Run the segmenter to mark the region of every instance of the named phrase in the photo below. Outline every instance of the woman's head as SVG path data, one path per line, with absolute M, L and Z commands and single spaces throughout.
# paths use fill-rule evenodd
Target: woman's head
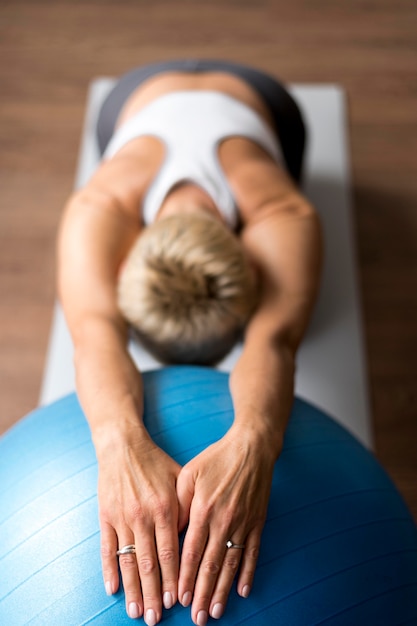
M 221 221 L 205 214 L 186 213 L 171 216 L 157 221 L 143 231 L 130 252 L 120 274 L 118 286 L 118 301 L 121 312 L 134 329 L 143 345 L 161 361 L 172 363 L 214 364 L 227 354 L 236 341 L 255 306 L 256 294 L 253 273 L 239 241 Z

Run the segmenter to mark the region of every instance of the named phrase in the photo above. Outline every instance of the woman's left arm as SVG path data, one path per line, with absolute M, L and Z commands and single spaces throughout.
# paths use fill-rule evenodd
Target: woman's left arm
M 243 352 L 230 377 L 230 387 L 234 403 L 235 417 L 234 427 L 246 430 L 260 430 L 258 434 L 268 441 L 279 455 L 287 422 L 292 405 L 297 351 L 308 324 L 315 301 L 319 283 L 322 253 L 320 225 L 315 209 L 296 191 L 290 196 L 262 208 L 253 222 L 248 224 L 242 234 L 243 244 L 257 269 L 260 291 L 259 305 L 246 330 Z
M 234 423 L 226 435 L 187 464 L 178 477 L 177 488 L 183 525 L 189 520 L 182 553 L 179 583 L 179 600 L 187 605 L 193 597 L 192 617 L 195 624 L 204 625 L 208 615 L 219 617 L 223 613 L 232 582 L 240 565 L 237 592 L 244 597 L 249 594 L 253 581 L 262 531 L 266 515 L 274 465 L 282 449 L 283 439 L 293 400 L 296 352 L 308 323 L 318 288 L 321 263 L 321 238 L 319 222 L 315 210 L 292 184 L 282 171 L 267 163 L 252 163 L 251 171 L 237 191 L 241 193 L 240 204 L 246 222 L 241 234 L 243 245 L 257 271 L 260 291 L 259 305 L 246 330 L 243 351 L 229 379 L 235 414 Z M 245 550 L 225 547 L 228 540 L 245 546 Z M 253 175 L 258 183 L 253 194 L 247 187 Z

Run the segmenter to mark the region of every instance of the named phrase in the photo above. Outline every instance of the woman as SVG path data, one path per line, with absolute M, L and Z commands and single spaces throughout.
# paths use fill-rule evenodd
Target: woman
M 265 74 L 238 64 L 215 61 L 175 61 L 133 70 L 120 79 L 102 107 L 98 124 L 98 139 L 103 158 L 91 181 L 69 199 L 62 221 L 59 238 L 59 292 L 74 343 L 78 394 L 91 428 L 99 466 L 99 506 L 104 583 L 108 595 L 118 591 L 119 563 L 125 591 L 127 612 L 133 619 L 143 615 L 148 626 L 160 622 L 163 607 L 170 608 L 177 600 L 185 606 L 190 605 L 193 623 L 203 626 L 209 617 L 219 618 L 223 614 L 232 582 L 238 570 L 237 593 L 246 598 L 251 590 L 266 512 L 274 464 L 280 453 L 293 398 L 295 357 L 314 303 L 320 272 L 320 230 L 316 213 L 299 189 L 305 130 L 297 106 L 281 84 Z M 143 341 L 166 361 L 216 362 L 223 354 L 219 347 L 210 354 L 209 344 L 222 345 L 222 336 L 212 338 L 213 327 L 224 325 L 224 353 L 244 327 L 243 351 L 229 378 L 235 414 L 233 425 L 225 436 L 182 468 L 154 444 L 142 424 L 143 396 L 141 377 L 127 351 L 129 319 Z M 159 333 L 142 326 L 141 297 L 132 300 L 131 270 L 147 253 L 140 247 L 154 227 L 162 223 L 166 235 L 173 232 L 175 221 L 185 224 L 179 232 L 190 231 L 188 220 L 203 220 L 193 240 L 206 239 L 210 223 L 230 242 L 213 249 L 235 248 L 239 277 L 225 296 L 207 286 L 226 270 L 204 279 L 206 293 L 223 312 L 222 321 L 199 324 L 198 335 L 203 347 L 193 352 L 193 340 L 168 334 L 161 345 L 154 344 Z M 156 257 L 164 252 L 164 235 L 156 234 Z M 155 257 L 137 280 L 141 286 L 154 266 Z M 180 560 L 177 533 L 187 527 Z M 163 291 L 159 278 L 149 288 L 153 293 Z M 162 294 L 163 306 L 171 299 Z M 177 350 L 187 342 L 187 351 Z

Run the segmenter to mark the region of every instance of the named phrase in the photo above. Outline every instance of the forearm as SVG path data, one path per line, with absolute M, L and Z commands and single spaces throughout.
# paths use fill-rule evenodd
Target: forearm
M 74 337 L 76 382 L 78 394 L 90 426 L 94 443 L 98 452 L 117 441 L 129 441 L 133 433 L 135 441 L 148 439 L 142 420 L 143 406 L 143 392 L 141 376 L 127 350 L 125 332 L 115 323 L 105 318 L 93 316 L 83 321 Z
M 246 337 L 245 344 L 242 354 L 230 377 L 230 387 L 233 400 L 235 417 L 234 425 L 240 432 L 244 432 L 255 441 L 260 441 L 262 446 L 268 446 L 272 454 L 277 458 L 281 451 L 285 432 L 293 401 L 295 366 L 295 350 L 284 340 L 280 341 L 269 336 L 267 332 L 253 333 Z

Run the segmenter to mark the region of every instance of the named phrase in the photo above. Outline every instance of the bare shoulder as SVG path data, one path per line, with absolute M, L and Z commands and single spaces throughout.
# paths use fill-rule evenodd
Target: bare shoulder
M 90 193 L 100 193 L 112 198 L 122 210 L 139 220 L 141 219 L 141 209 L 144 197 L 148 188 L 161 165 L 164 157 L 164 151 L 161 143 L 152 137 L 139 137 L 131 141 L 109 160 L 103 160 L 85 187 L 86 191 Z
M 283 214 L 289 211 L 311 211 L 312 207 L 303 195 L 287 171 L 285 165 L 277 162 L 262 148 L 253 142 L 245 138 L 232 138 L 224 141 L 219 150 L 219 159 L 237 203 L 244 226 L 255 223 L 269 215 Z

